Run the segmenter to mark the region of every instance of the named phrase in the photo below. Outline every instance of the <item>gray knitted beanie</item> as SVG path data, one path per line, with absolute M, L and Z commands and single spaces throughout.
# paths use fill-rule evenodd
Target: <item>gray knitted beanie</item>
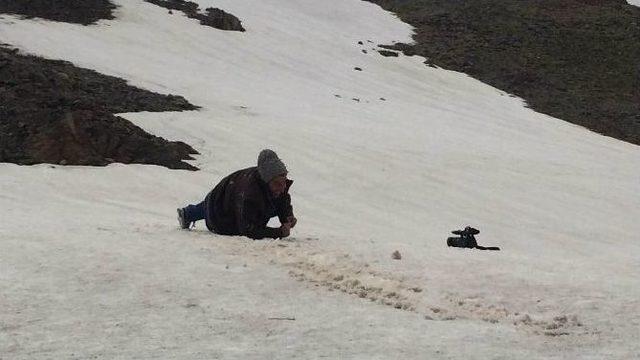
M 262 179 L 267 183 L 277 176 L 281 175 L 285 175 L 288 173 L 287 169 L 285 165 L 279 158 L 275 152 L 269 149 L 265 149 L 260 152 L 258 157 L 258 161 L 257 165 L 258 171 Z

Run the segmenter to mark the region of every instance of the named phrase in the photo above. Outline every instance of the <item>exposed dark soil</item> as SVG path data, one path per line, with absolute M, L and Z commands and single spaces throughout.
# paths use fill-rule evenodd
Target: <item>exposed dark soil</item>
M 67 165 L 106 165 L 112 162 L 154 164 L 176 169 L 197 169 L 181 160 L 192 159 L 190 155 L 198 152 L 182 142 L 170 142 L 162 138 L 151 135 L 125 119 L 112 115 L 116 113 L 144 111 L 172 111 L 193 110 L 198 108 L 179 96 L 157 94 L 127 85 L 124 80 L 100 74 L 94 71 L 76 67 L 69 62 L 48 60 L 32 56 L 21 55 L 14 49 L 0 46 L 0 162 L 10 162 L 20 164 L 53 163 Z
M 114 19 L 112 11 L 117 7 L 107 0 L 0 0 L 0 13 L 4 13 L 18 15 L 22 15 L 28 18 L 36 17 L 56 21 L 82 24 L 87 25 L 91 24 L 101 19 Z
M 240 20 L 235 16 L 217 8 L 209 8 L 205 9 L 205 13 L 200 12 L 199 5 L 193 2 L 181 0 L 145 0 L 145 1 L 170 10 L 170 11 L 175 10 L 183 12 L 187 17 L 199 20 L 200 24 L 222 30 L 245 32 Z
M 415 45 L 397 44 L 389 48 L 403 51 L 408 55 L 418 54 L 427 58 L 427 64 L 435 64 L 444 68 L 464 72 L 486 83 L 521 97 L 535 110 L 588 128 L 599 133 L 635 144 L 640 144 L 640 8 L 628 4 L 622 0 L 366 0 L 382 6 L 416 28 Z
M 378 53 L 383 56 L 388 57 L 398 57 L 399 55 L 398 53 L 394 51 L 384 50 L 378 50 Z

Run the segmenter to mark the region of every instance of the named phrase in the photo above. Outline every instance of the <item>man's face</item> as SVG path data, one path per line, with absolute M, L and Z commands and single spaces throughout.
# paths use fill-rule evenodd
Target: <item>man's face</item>
M 274 197 L 278 197 L 282 195 L 286 190 L 287 180 L 286 175 L 279 175 L 271 180 L 268 184 L 270 190 Z

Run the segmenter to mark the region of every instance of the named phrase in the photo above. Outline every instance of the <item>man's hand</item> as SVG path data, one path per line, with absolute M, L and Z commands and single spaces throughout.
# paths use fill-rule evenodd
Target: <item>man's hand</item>
M 288 221 L 287 223 L 282 224 L 280 228 L 281 234 L 281 238 L 284 238 L 289 236 L 290 235 L 290 231 L 291 225 Z
M 287 218 L 287 223 L 291 224 L 290 225 L 290 228 L 294 228 L 297 222 L 297 218 L 296 217 L 292 215 Z

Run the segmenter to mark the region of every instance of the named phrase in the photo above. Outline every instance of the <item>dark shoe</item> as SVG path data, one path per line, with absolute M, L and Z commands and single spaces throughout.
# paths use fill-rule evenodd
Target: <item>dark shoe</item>
M 178 208 L 177 211 L 177 216 L 179 224 L 182 229 L 189 229 L 190 225 L 186 220 L 184 214 L 184 209 L 180 208 Z

